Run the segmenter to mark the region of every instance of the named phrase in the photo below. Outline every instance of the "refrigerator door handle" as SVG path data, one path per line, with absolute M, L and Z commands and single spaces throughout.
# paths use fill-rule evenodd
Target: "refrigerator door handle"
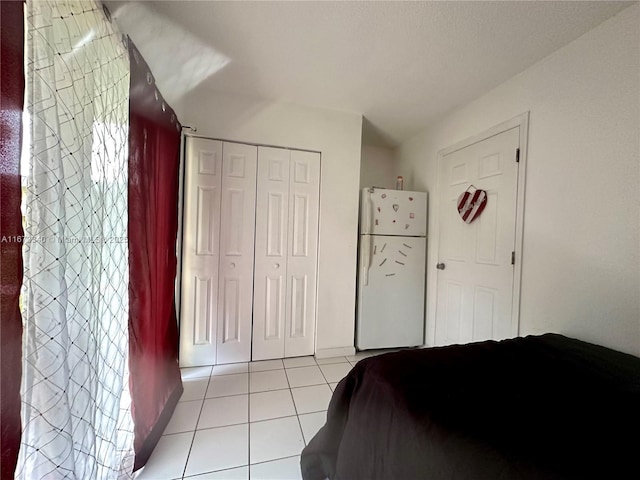
M 371 244 L 373 240 L 372 235 L 366 235 L 364 241 L 362 245 L 362 281 L 364 286 L 368 285 L 369 274 L 369 270 L 371 259 Z
M 365 219 L 365 230 L 361 233 L 372 234 L 371 228 L 372 220 L 372 210 L 371 191 L 367 189 L 365 199 L 365 209 L 364 213 Z

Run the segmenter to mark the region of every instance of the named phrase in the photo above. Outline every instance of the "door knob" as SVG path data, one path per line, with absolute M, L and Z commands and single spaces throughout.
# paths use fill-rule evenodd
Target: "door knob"
M 445 264 L 443 263 L 438 263 L 436 266 L 436 268 L 440 270 L 444 270 L 445 268 Z

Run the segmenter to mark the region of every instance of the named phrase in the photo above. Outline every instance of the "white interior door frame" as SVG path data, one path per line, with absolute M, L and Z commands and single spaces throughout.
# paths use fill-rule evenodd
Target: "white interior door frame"
M 529 111 L 510 119 L 483 132 L 463 140 L 439 151 L 437 159 L 437 171 L 438 173 L 445 156 L 464 148 L 519 126 L 519 164 L 517 185 L 514 277 L 511 316 L 511 332 L 514 337 L 519 335 L 519 328 L 523 239 L 525 203 L 526 168 L 527 163 Z M 437 284 L 437 272 L 435 268 L 435 259 L 428 255 L 427 274 L 427 298 L 435 300 L 433 302 L 429 301 L 428 306 L 426 336 L 426 346 L 434 345 L 435 339 Z M 432 242 L 432 251 L 437 256 L 440 249 L 439 241 L 440 231 L 440 194 L 441 188 L 439 174 L 437 180 L 432 212 L 434 216 L 434 233 L 429 235 Z

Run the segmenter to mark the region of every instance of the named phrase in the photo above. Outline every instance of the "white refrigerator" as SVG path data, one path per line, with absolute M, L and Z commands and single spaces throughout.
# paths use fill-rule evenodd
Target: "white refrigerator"
M 366 188 L 361 191 L 358 289 L 357 308 L 356 347 L 361 350 L 423 345 L 424 341 L 424 308 L 427 213 L 427 193 L 375 188 Z

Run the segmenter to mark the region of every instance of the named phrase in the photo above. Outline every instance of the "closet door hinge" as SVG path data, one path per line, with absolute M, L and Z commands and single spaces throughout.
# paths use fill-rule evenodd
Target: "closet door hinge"
M 511 258 L 511 264 L 514 265 L 515 265 L 515 251 L 512 251 Z
M 520 148 L 517 148 L 516 151 L 516 163 L 519 163 L 520 159 Z

